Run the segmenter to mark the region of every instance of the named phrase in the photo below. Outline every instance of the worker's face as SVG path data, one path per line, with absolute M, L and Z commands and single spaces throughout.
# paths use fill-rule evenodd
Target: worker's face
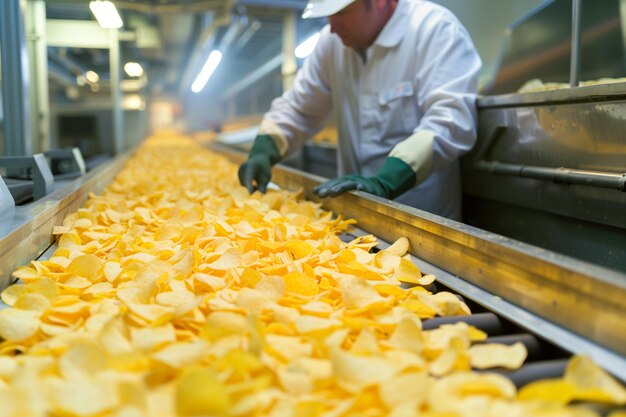
M 369 6 L 365 0 L 357 0 L 337 13 L 328 17 L 331 31 L 339 36 L 345 46 L 361 51 L 366 49 L 373 44 L 392 14 L 395 7 L 396 2 L 387 0 L 372 0 Z

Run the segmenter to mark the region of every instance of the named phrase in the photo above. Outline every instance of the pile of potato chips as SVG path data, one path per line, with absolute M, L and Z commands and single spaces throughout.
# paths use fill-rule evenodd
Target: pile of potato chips
M 432 294 L 424 288 L 435 278 L 425 275 L 407 257 L 408 241 L 404 238 L 376 254 L 370 251 L 378 242 L 370 235 L 345 243 L 336 236 L 353 224 L 286 190 L 250 195 L 237 183 L 235 166 L 184 137 L 163 135 L 150 138 L 102 195 L 91 195 L 84 208 L 68 216 L 54 232 L 59 235 L 58 248 L 49 260 L 32 262 L 13 273 L 21 281 L 2 292 L 2 300 L 10 307 L 0 311 L 0 416 L 269 416 L 273 417 L 412 416 L 595 416 L 594 412 L 570 404 L 578 400 L 626 404 L 626 390 L 585 357 L 573 358 L 563 379 L 536 382 L 518 392 L 509 380 L 497 374 L 471 372 L 476 369 L 521 367 L 527 355 L 523 345 L 485 345 L 486 334 L 463 323 L 422 331 L 421 320 L 439 316 L 470 314 L 467 306 L 455 295 L 445 292 Z M 401 283 L 415 284 L 406 290 Z

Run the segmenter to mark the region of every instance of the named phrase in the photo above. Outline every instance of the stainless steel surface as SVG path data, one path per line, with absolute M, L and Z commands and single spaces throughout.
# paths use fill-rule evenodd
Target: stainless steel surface
M 577 185 L 569 185 L 492 175 L 475 170 L 475 165 L 481 161 L 553 169 L 565 167 L 572 170 L 591 171 L 613 178 L 619 183 L 621 175 L 626 174 L 626 138 L 624 134 L 626 123 L 626 83 L 540 93 L 490 97 L 479 100 L 478 141 L 473 151 L 463 158 L 464 166 L 464 191 L 471 195 L 618 228 L 626 228 L 626 194 L 621 191 Z
M 124 151 L 124 113 L 122 109 L 122 94 L 120 81 L 121 79 L 121 58 L 119 34 L 119 29 L 109 29 L 109 59 L 110 81 L 111 94 L 113 118 L 113 147 L 114 155 L 118 155 Z
M 569 83 L 570 79 L 572 44 L 572 0 L 554 0 L 545 2 L 510 26 L 506 32 L 495 77 L 484 90 L 490 94 L 503 94 L 515 92 L 527 81 L 538 78 L 546 82 L 556 82 Z M 591 80 L 606 77 L 625 77 L 624 68 L 625 52 L 620 9 L 621 0 L 580 0 L 582 11 L 580 22 L 580 80 Z
M 488 161 L 481 160 L 475 166 L 476 169 L 494 174 L 514 176 L 552 181 L 557 184 L 572 185 L 572 184 L 626 191 L 626 173 L 620 174 L 615 174 L 584 170 L 575 170 L 563 167 L 559 168 L 553 168 L 537 167 L 515 164 L 508 164 L 497 161 Z
M 578 87 L 580 79 L 580 65 L 581 59 L 580 55 L 581 47 L 581 14 L 582 0 L 572 0 L 572 32 L 571 47 L 570 70 L 570 87 Z
M 581 87 L 574 89 L 566 89 L 525 93 L 519 93 L 496 95 L 482 96 L 477 99 L 477 106 L 481 109 L 504 107 L 516 107 L 520 106 L 570 104 L 582 103 L 592 101 L 597 102 L 601 102 L 617 100 L 624 100 L 626 97 L 626 83 L 622 82 L 620 83 L 600 84 L 592 86 Z
M 490 303 L 497 305 L 497 297 L 515 304 L 519 314 L 525 313 L 527 318 L 540 317 L 543 324 L 547 320 L 572 332 L 615 353 L 617 358 L 626 354 L 626 285 L 626 275 L 522 243 L 508 238 L 360 192 L 353 192 L 337 198 L 321 200 L 324 208 L 358 221 L 359 227 L 391 242 L 404 235 L 410 240 L 412 255 L 492 294 Z M 317 201 L 311 190 L 324 179 L 279 166 L 273 170 L 273 181 L 287 189 L 302 189 L 306 198 Z M 223 153 L 239 164 L 245 159 L 245 155 L 220 149 Z M 591 349 L 591 345 L 580 345 L 580 349 Z M 554 329 L 550 328 L 545 331 L 551 333 Z
M 88 174 L 72 182 L 65 187 L 50 194 L 46 197 L 28 205 L 16 208 L 13 217 L 0 222 L 0 274 L 0 289 L 4 289 L 11 282 L 11 274 L 18 266 L 27 264 L 32 260 L 37 258 L 52 244 L 52 230 L 55 225 L 60 225 L 65 216 L 81 207 L 86 200 L 90 192 L 100 192 L 114 177 L 128 158 L 127 153 L 97 168 Z
M 4 150 L 0 149 L 0 154 L 10 156 L 23 156 L 32 154 L 30 133 L 29 92 L 29 67 L 24 32 L 23 13 L 20 0 L 2 0 L 0 4 L 0 61 L 2 65 L 2 97 L 4 112 Z
M 32 181 L 32 198 L 35 200 L 41 199 L 52 191 L 54 180 L 52 173 L 43 154 L 39 153 L 32 156 L 28 156 L 20 157 L 16 156 L 12 157 L 0 157 L 0 167 L 6 168 L 9 176 L 14 175 L 21 176 L 21 174 L 26 173 L 29 175 L 28 180 Z

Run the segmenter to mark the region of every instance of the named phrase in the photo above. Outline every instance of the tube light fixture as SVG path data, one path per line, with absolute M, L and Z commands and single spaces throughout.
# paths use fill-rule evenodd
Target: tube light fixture
M 143 75 L 144 71 L 142 67 L 139 63 L 133 62 L 127 62 L 124 66 L 124 70 L 129 77 L 140 77 Z
M 318 42 L 320 37 L 320 33 L 318 32 L 310 37 L 306 40 L 297 46 L 295 50 L 295 56 L 300 59 L 305 58 L 312 53 L 316 46 Z
M 96 19 L 102 28 L 109 29 L 118 29 L 124 25 L 115 5 L 111 1 L 105 0 L 95 0 L 90 1 L 89 6 Z
M 208 80 L 214 72 L 218 66 L 222 58 L 222 53 L 217 50 L 213 50 L 210 54 L 202 68 L 200 72 L 192 84 L 191 88 L 194 93 L 198 93 L 203 90 Z

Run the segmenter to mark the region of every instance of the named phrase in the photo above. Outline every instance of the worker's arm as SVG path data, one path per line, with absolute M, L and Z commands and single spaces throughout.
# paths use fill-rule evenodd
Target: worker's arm
M 332 103 L 330 91 L 330 76 L 329 72 L 331 58 L 329 39 L 330 34 L 327 28 L 322 31 L 317 47 L 307 59 L 302 68 L 297 74 L 291 89 L 272 102 L 271 109 L 265 114 L 248 160 L 239 168 L 239 177 L 241 184 L 247 187 L 251 193 L 257 189 L 264 193 L 271 176 L 271 166 L 279 161 L 288 154 L 302 147 L 306 140 L 322 129 L 332 109 Z
M 424 25 L 433 24 L 433 28 L 424 28 L 428 35 L 423 37 L 416 52 L 420 66 L 416 70 L 415 84 L 418 88 L 418 104 L 423 116 L 411 136 L 396 145 L 391 151 L 381 170 L 375 176 L 367 177 L 352 175 L 334 179 L 315 188 L 314 192 L 321 197 L 336 196 L 350 190 L 361 190 L 387 198 L 394 198 L 425 180 L 433 170 L 453 161 L 472 148 L 476 139 L 476 116 L 475 101 L 478 73 L 481 66 L 481 61 L 466 30 L 451 16 L 442 21 L 424 21 Z

